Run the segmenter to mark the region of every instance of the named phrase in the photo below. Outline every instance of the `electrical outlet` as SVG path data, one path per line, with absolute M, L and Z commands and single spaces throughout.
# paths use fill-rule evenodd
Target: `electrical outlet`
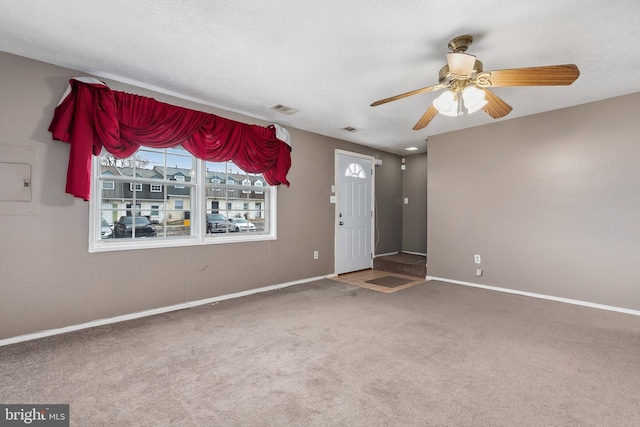
M 482 275 L 483 270 L 479 268 L 476 271 L 476 275 L 477 277 L 481 277 Z
M 319 257 L 319 253 L 318 251 L 314 251 L 313 254 L 313 258 L 317 260 Z
M 479 255 L 474 255 L 474 262 L 477 264 L 481 264 L 481 256 Z

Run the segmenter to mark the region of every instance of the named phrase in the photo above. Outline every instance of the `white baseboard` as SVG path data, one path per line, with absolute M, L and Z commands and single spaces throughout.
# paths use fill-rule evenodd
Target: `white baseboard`
M 403 250 L 402 252 L 404 253 L 416 255 L 423 256 L 427 257 L 425 256 L 428 254 L 419 252 L 405 251 Z
M 379 257 L 395 255 L 399 253 L 400 252 L 397 251 L 393 252 L 379 254 L 375 254 L 374 257 L 375 258 Z
M 389 256 L 399 254 L 400 252 L 410 254 L 422 256 L 425 256 L 426 258 L 426 253 L 414 252 L 410 251 L 406 251 L 402 250 L 404 251 L 398 251 L 386 253 L 379 254 L 375 254 L 374 257 L 375 258 L 385 256 Z
M 501 292 L 520 295 L 559 302 L 599 309 L 640 316 L 640 311 L 600 304 L 577 300 L 534 293 L 505 288 L 491 286 L 462 281 L 436 277 L 427 275 L 425 280 L 436 280 L 461 285 L 479 288 Z
M 0 347 L 12 344 L 80 330 L 110 324 L 121 322 L 154 315 L 185 309 L 231 299 L 269 291 L 282 289 L 291 286 L 328 278 L 336 277 L 336 274 L 329 274 L 329 275 L 310 278 L 274 285 L 252 289 L 246 291 L 193 301 L 127 314 L 109 318 L 101 319 L 79 324 L 27 334 L 0 340 Z

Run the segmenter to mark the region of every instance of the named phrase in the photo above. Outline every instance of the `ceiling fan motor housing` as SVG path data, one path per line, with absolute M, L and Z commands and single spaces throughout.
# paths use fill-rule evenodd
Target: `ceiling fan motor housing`
M 439 83 L 445 84 L 453 80 L 451 74 L 450 68 L 448 64 L 440 69 L 439 74 Z M 470 76 L 469 75 L 467 80 L 472 80 L 474 76 L 479 73 L 483 72 L 483 65 L 481 61 L 475 60 L 472 72 Z
M 470 35 L 461 35 L 451 40 L 448 44 L 449 49 L 453 52 L 465 52 L 472 43 L 474 38 Z

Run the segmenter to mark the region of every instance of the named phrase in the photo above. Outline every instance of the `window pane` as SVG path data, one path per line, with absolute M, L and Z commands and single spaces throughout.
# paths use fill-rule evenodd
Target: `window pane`
M 166 232 L 166 236 L 170 237 L 173 236 L 187 236 L 191 235 L 191 210 L 173 210 L 167 211 Z
M 153 171 L 154 175 L 150 177 L 160 179 L 164 178 L 165 154 L 163 149 L 142 148 L 138 150 L 138 167 L 141 168 Z
M 113 188 L 109 189 L 104 187 L 106 186 L 102 186 L 101 190 L 101 195 L 103 199 L 103 200 L 107 200 L 111 198 L 117 197 L 116 189 L 118 183 L 111 182 L 113 185 L 114 183 Z M 105 184 L 104 182 L 101 184 Z
M 113 232 L 113 237 L 116 238 L 130 239 L 135 238 L 151 238 L 156 237 L 157 233 L 155 225 L 151 223 L 150 219 L 146 216 L 136 216 L 135 213 L 132 215 L 120 217 L 118 221 L 114 223 Z
M 206 161 L 205 166 L 207 173 L 216 174 L 225 174 L 227 170 L 227 163 L 225 162 L 217 162 Z
M 360 178 L 366 178 L 366 174 L 362 166 L 356 163 L 351 163 L 347 168 L 345 171 L 345 176 L 349 177 Z
M 95 237 L 98 239 L 111 239 L 113 236 L 114 211 L 108 209 L 104 209 L 100 211 L 101 216 L 100 219 L 100 227 L 97 227 L 98 236 Z

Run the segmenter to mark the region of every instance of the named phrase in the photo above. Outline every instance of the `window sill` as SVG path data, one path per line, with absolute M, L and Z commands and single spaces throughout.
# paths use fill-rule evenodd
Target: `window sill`
M 89 241 L 89 253 L 107 252 L 116 251 L 147 249 L 154 249 L 169 248 L 191 246 L 202 246 L 233 243 L 248 242 L 254 242 L 276 240 L 276 233 L 266 234 L 253 234 L 243 233 L 240 235 L 216 236 L 207 235 L 203 238 L 199 238 L 194 236 L 178 238 L 155 237 L 147 238 L 141 238 L 136 240 L 112 239 L 107 239 L 95 242 Z

